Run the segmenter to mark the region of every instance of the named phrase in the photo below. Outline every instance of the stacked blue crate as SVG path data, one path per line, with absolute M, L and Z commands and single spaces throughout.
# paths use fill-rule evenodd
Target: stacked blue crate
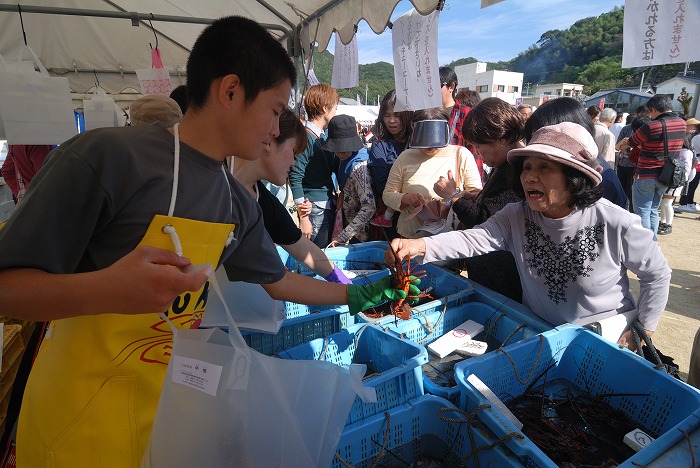
M 385 329 L 420 345 L 426 346 L 456 327 L 468 320 L 472 320 L 484 326 L 484 331 L 472 338 L 488 343 L 488 352 L 491 352 L 503 345 L 516 342 L 533 336 L 549 328 L 547 325 L 532 317 L 519 316 L 513 317 L 506 311 L 500 310 L 480 302 L 468 302 L 459 306 L 437 311 L 406 321 L 391 322 L 385 325 Z M 426 392 L 445 398 L 456 404 L 459 399 L 459 388 L 456 383 L 448 382 L 437 383 L 424 372 L 423 382 Z M 452 361 L 466 359 L 455 354 L 447 358 Z M 449 381 L 452 373 L 447 370 L 445 379 Z M 438 362 L 435 367 L 441 368 Z M 429 353 L 431 360 L 435 358 Z
M 322 360 L 341 365 L 356 363 L 368 365 L 368 374 L 365 378 L 364 385 L 375 388 L 377 395 L 377 402 L 364 402 L 357 396 L 348 418 L 348 424 L 362 420 L 408 402 L 415 398 L 424 394 L 421 366 L 428 361 L 427 352 L 423 347 L 384 332 L 377 326 L 369 324 L 356 324 L 324 338 L 317 339 L 280 351 L 277 355 L 284 359 L 307 360 Z
M 521 395 L 531 386 L 536 388 L 542 383 L 555 381 L 573 388 L 583 389 L 594 397 L 598 395 L 609 406 L 624 413 L 635 425 L 657 440 L 619 465 L 625 467 L 646 466 L 655 461 L 661 466 L 690 466 L 693 453 L 676 448 L 674 458 L 683 460 L 680 465 L 667 464 L 664 455 L 685 438 L 684 433 L 697 432 L 700 415 L 700 393 L 686 384 L 671 377 L 630 351 L 621 349 L 616 345 L 585 329 L 571 325 L 564 325 L 534 337 L 505 347 L 499 351 L 455 365 L 455 375 L 460 391 L 460 408 L 469 411 L 481 404 L 489 404 L 488 408 L 479 413 L 479 417 L 497 437 L 522 433 L 506 415 L 488 402 L 485 396 L 466 380 L 473 373 L 505 404 Z M 527 437 L 514 437 L 505 443 L 524 465 L 536 467 L 557 467 L 555 463 Z
M 346 426 L 341 436 L 332 468 L 344 468 L 350 466 L 357 468 L 366 468 L 381 466 L 430 466 L 428 459 L 442 466 L 479 466 L 483 468 L 499 468 L 512 465 L 513 459 L 497 441 L 496 437 L 485 428 L 467 424 L 467 417 L 448 401 L 431 395 L 424 395 L 398 407 L 390 409 L 384 414 L 378 414 L 356 423 Z

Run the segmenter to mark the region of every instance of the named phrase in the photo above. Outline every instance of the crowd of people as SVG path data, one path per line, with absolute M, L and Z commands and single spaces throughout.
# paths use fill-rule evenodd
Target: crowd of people
M 585 324 L 633 312 L 649 335 L 653 335 L 668 299 L 671 271 L 655 237 L 671 233 L 674 197 L 680 197 L 678 210 L 695 213 L 700 122 L 673 114 L 668 97 L 655 96 L 624 126 L 614 109 L 587 108 L 572 98 L 555 98 L 536 107 L 512 104 L 459 88 L 455 72 L 447 67 L 440 67 L 442 106 L 396 113 L 396 92 L 390 90 L 382 100 L 369 149 L 354 118 L 337 114 L 338 92 L 326 83 L 309 87 L 303 99 L 304 115 L 286 107 L 297 72 L 282 46 L 255 22 L 232 16 L 212 23 L 196 41 L 187 64 L 188 84 L 168 97 L 148 97 L 132 104 L 132 129 L 97 129 L 71 139 L 49 154 L 42 169 L 22 178 L 17 168 L 4 169 L 21 204 L 0 234 L 0 306 L 24 319 L 52 322 L 28 380 L 18 428 L 19 461 L 26 466 L 42 466 L 68 456 L 73 465 L 100 466 L 102 461 L 144 452 L 165 368 L 167 339 L 146 356 L 128 350 L 161 320 L 152 313 L 166 310 L 176 326 L 187 327 L 201 319 L 205 306 L 198 300 L 208 279 L 194 264 L 224 265 L 230 280 L 260 283 L 272 298 L 308 304 L 348 304 L 353 313 L 407 293 L 392 289 L 388 277 L 367 286 L 356 286 L 326 257 L 323 248 L 376 240 L 390 241 L 386 261 L 411 259 L 442 264 L 524 305 L 549 324 Z M 686 184 L 672 188 L 658 180 L 666 156 L 683 161 Z M 326 282 L 287 272 L 275 249 L 277 243 Z M 289 188 L 291 200 L 288 207 L 269 191 L 270 184 Z M 628 270 L 641 280 L 638 298 L 631 293 Z M 635 347 L 628 330 L 618 337 L 619 344 Z M 21 168 L 20 149 L 13 149 L 12 163 Z M 89 424 L 75 424 L 89 410 Z M 42 395 L 48 386 L 54 389 L 51 400 Z

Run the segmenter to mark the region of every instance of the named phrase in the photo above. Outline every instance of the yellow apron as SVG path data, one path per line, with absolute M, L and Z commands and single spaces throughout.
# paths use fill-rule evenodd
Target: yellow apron
M 21 468 L 52 467 L 138 467 L 147 444 L 172 346 L 172 331 L 154 310 L 154 314 L 136 315 L 106 314 L 71 318 L 54 321 L 42 344 L 27 384 L 18 425 L 17 446 L 17 466 Z M 139 245 L 148 245 L 175 251 L 191 259 L 194 264 L 207 263 L 217 266 L 224 248 L 233 236 L 234 225 L 204 222 L 172 217 L 175 200 L 173 196 L 168 216 L 156 215 Z M 195 328 L 200 324 L 206 304 L 209 281 L 198 292 L 185 292 L 175 300 L 166 314 L 176 327 Z M 175 131 L 175 168 L 179 159 L 179 139 L 177 125 Z M 172 193 L 177 194 L 177 169 Z

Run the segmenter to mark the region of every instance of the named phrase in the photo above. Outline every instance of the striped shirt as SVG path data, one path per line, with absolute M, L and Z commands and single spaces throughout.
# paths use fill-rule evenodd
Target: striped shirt
M 640 151 L 635 178 L 658 178 L 664 163 L 664 144 L 662 120 L 666 123 L 666 138 L 669 157 L 677 158 L 683 144 L 686 128 L 686 122 L 671 112 L 667 112 L 660 115 L 655 119 L 645 124 L 628 139 L 631 147 L 640 147 Z

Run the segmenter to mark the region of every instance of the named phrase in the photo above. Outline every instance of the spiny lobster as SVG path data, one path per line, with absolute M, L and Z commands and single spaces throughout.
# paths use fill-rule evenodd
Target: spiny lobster
M 395 323 L 400 319 L 405 320 L 409 320 L 411 316 L 411 307 L 407 300 L 425 298 L 431 298 L 430 295 L 422 292 L 417 295 L 409 295 L 411 282 L 415 279 L 420 279 L 426 277 L 426 272 L 423 270 L 416 270 L 411 268 L 410 256 L 407 261 L 405 268 L 403 263 L 399 258 L 397 252 L 390 246 L 394 254 L 394 261 L 393 265 L 389 265 L 389 269 L 391 273 L 392 281 L 392 287 L 396 289 L 403 290 L 406 294 L 406 298 L 394 302 L 391 306 L 391 310 L 395 318 Z

